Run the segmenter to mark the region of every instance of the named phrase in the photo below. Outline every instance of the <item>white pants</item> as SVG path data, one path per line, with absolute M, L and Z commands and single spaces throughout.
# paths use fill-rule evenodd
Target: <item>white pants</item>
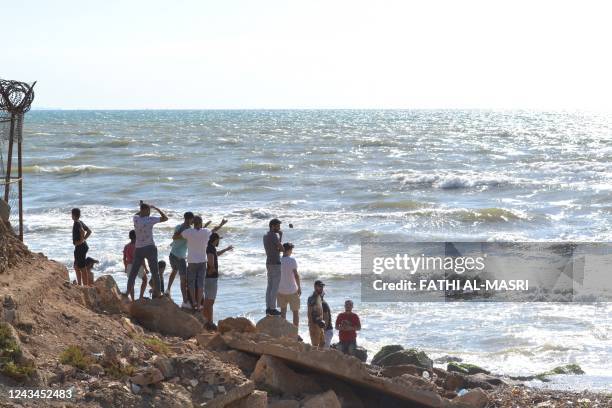
M 325 344 L 324 348 L 330 348 L 334 333 L 334 330 L 332 329 L 328 329 L 324 331 Z

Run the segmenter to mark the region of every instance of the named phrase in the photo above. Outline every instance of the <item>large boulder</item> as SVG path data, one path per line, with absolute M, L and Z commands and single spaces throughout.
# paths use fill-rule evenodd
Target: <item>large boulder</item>
M 140 386 L 143 386 L 151 384 L 155 384 L 160 382 L 164 380 L 164 376 L 160 370 L 154 367 L 148 367 L 143 369 L 138 372 L 132 377 L 130 379 L 131 382 Z
M 404 350 L 404 347 L 400 345 L 386 345 L 381 348 L 374 356 L 372 360 L 372 364 L 375 365 L 379 365 L 380 360 L 381 360 L 388 355 L 394 353 L 398 351 Z
M 103 275 L 96 280 L 94 284 L 98 297 L 98 307 L 110 314 L 120 314 L 122 311 L 122 302 L 121 293 L 113 277 L 109 275 Z
M 124 297 L 122 297 L 119 289 L 113 277 L 109 275 L 103 275 L 97 279 L 92 287 L 80 287 L 83 293 L 86 306 L 92 310 L 99 313 L 118 314 L 128 311 Z
M 297 327 L 285 319 L 284 319 L 279 316 L 274 316 L 268 315 L 257 322 L 256 327 L 257 331 L 271 336 L 275 338 L 288 337 L 288 338 L 297 339 L 298 333 Z
M 455 408 L 484 408 L 488 403 L 488 397 L 486 393 L 480 388 L 476 388 L 464 394 L 453 399 L 452 402 L 451 407 Z
M 364 347 L 358 346 L 352 355 L 353 356 L 360 360 L 360 361 L 365 363 L 367 360 L 367 351 Z M 341 349 L 340 343 L 336 343 L 331 346 L 332 348 L 340 351 Z
M 333 390 L 328 390 L 327 392 L 319 394 L 307 399 L 303 406 L 305 408 L 319 408 L 323 407 L 328 408 L 341 408 L 341 404 L 338 398 Z
M 388 354 L 378 361 L 378 365 L 382 367 L 388 367 L 392 366 L 409 364 L 428 369 L 433 369 L 433 361 L 422 351 L 414 349 L 405 349 Z
M 424 369 L 411 364 L 403 364 L 405 365 L 400 365 L 385 367 L 382 369 L 381 374 L 385 377 L 391 378 L 400 376 L 405 374 L 409 374 L 415 376 L 421 376 Z
M 447 366 L 447 371 L 451 372 L 455 372 L 472 375 L 475 374 L 482 373 L 486 374 L 490 374 L 490 372 L 476 365 L 466 363 L 456 362 L 450 362 Z
M 353 356 L 357 358 L 361 361 L 365 363 L 367 360 L 367 351 L 364 347 L 358 346 L 355 350 Z
M 275 392 L 294 396 L 312 393 L 318 393 L 322 391 L 321 388 L 312 377 L 296 373 L 290 368 L 280 359 L 267 355 L 263 355 L 257 363 L 251 376 L 251 380 L 260 387 L 271 390 Z
M 254 370 L 259 359 L 259 358 L 250 354 L 246 353 L 236 350 L 229 350 L 227 351 L 216 352 L 218 356 L 222 361 L 231 363 L 235 365 L 242 370 L 245 374 L 250 376 Z
M 246 397 L 239 400 L 233 402 L 226 406 L 226 408 L 268 408 L 268 401 L 267 392 L 258 390 L 256 390 Z
M 130 310 L 130 314 L 139 324 L 148 329 L 165 335 L 181 337 L 185 339 L 190 338 L 203 331 L 203 325 L 191 314 L 182 310 L 171 300 L 167 296 L 155 299 L 140 299 L 132 303 Z
M 244 317 L 232 318 L 234 317 L 229 317 L 218 322 L 218 329 L 219 333 L 223 334 L 231 331 L 243 333 L 248 332 L 255 332 L 256 330 L 255 325 L 248 319 Z

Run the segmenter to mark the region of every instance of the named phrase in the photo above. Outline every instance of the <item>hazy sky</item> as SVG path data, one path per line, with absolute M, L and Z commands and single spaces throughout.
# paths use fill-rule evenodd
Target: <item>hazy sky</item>
M 67 0 L 14 2 L 0 0 L 2 13 L 0 60 L 0 77 L 29 81 L 38 80 L 35 106 L 68 108 L 489 108 L 592 109 L 612 109 L 612 67 L 610 9 L 605 2 L 424 0 L 418 1 L 263 0 L 259 1 L 218 0 L 74 1 Z

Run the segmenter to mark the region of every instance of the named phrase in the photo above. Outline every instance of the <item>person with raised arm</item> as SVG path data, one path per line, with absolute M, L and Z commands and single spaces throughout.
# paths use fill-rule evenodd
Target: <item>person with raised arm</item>
M 173 239 L 182 238 L 187 241 L 187 260 L 188 264 L 187 273 L 187 282 L 191 305 L 194 311 L 201 311 L 203 308 L 202 303 L 207 260 L 206 251 L 209 239 L 212 233 L 217 231 L 227 223 L 227 219 L 223 219 L 220 224 L 213 228 L 212 231 L 208 229 L 203 225 L 203 219 L 199 216 L 195 216 L 193 227 L 174 234 Z M 210 225 L 209 221 L 206 225 Z
M 146 259 L 150 270 L 153 283 L 153 298 L 157 298 L 163 296 L 161 292 L 161 283 L 158 268 L 158 251 L 153 238 L 153 226 L 158 223 L 165 222 L 169 219 L 164 212 L 155 206 L 147 204 L 141 201 L 140 206 L 140 210 L 133 218 L 134 228 L 136 235 L 134 257 L 128 281 L 127 290 L 128 294 L 133 292 L 136 277 L 144 259 Z M 159 217 L 151 216 L 151 208 L 159 213 Z
M 171 288 L 177 272 L 178 272 L 180 281 L 180 287 L 182 298 L 182 308 L 189 308 L 190 306 L 189 296 L 187 286 L 187 264 L 186 260 L 187 256 L 187 241 L 183 238 L 179 236 L 175 238 L 178 234 L 191 227 L 193 223 L 194 215 L 192 212 L 184 212 L 184 222 L 176 226 L 174 230 L 173 240 L 169 257 L 171 272 L 166 290 L 166 296 L 170 296 L 171 292 Z
M 214 231 L 210 236 L 206 250 L 207 258 L 207 269 L 204 286 L 204 307 L 203 312 L 204 316 L 207 320 L 206 328 L 210 330 L 216 330 L 217 328 L 213 321 L 213 307 L 217 293 L 219 273 L 218 257 L 229 251 L 233 251 L 233 246 L 229 246 L 221 250 L 216 250 L 222 237 Z

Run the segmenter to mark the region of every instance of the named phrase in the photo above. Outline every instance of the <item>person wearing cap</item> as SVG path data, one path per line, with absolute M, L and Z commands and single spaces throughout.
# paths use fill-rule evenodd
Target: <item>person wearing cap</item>
M 299 327 L 299 316 L 301 289 L 300 278 L 297 269 L 298 267 L 297 262 L 292 256 L 294 245 L 288 242 L 283 244 L 284 251 L 281 260 L 281 276 L 277 298 L 278 304 L 281 310 L 281 317 L 286 320 L 287 306 L 289 305 L 293 315 L 293 324 Z
M 353 306 L 353 301 L 349 299 L 345 301 L 345 312 L 338 314 L 335 325 L 336 329 L 339 330 L 339 345 L 342 352 L 346 354 L 353 355 L 357 347 L 356 343 L 357 331 L 361 330 L 361 326 L 359 316 L 352 312 Z
M 233 246 L 229 246 L 221 250 L 216 250 L 222 237 L 214 231 L 210 236 L 206 250 L 207 258 L 207 269 L 204 287 L 204 307 L 203 314 L 207 321 L 206 328 L 210 330 L 216 330 L 216 327 L 213 322 L 213 307 L 216 297 L 218 285 L 219 270 L 218 265 L 218 257 L 229 251 L 233 251 Z
M 280 254 L 284 249 L 281 243 L 282 239 L 281 221 L 275 218 L 269 221 L 269 231 L 263 237 L 263 243 L 266 254 L 267 286 L 266 291 L 266 314 L 279 316 L 281 314 L 276 308 L 278 289 L 281 277 L 281 263 Z
M 134 228 L 136 235 L 134 259 L 128 280 L 127 293 L 133 293 L 134 286 L 136 277 L 141 264 L 146 259 L 151 272 L 151 276 L 153 281 L 153 298 L 162 297 L 160 278 L 158 268 L 158 253 L 153 236 L 153 228 L 156 223 L 165 222 L 169 219 L 164 212 L 152 205 L 140 202 L 140 211 L 133 218 Z M 156 217 L 150 215 L 152 209 L 156 210 L 160 216 Z
M 134 230 L 131 230 L 129 233 L 130 242 L 124 246 L 123 255 L 123 260 L 125 272 L 129 277 L 130 270 L 131 271 L 134 258 L 135 248 L 136 234 Z M 143 259 L 141 266 L 138 270 L 138 277 L 142 279 L 141 287 L 140 292 L 140 299 L 144 296 L 146 290 L 147 282 L 147 270 L 145 261 Z M 134 300 L 134 291 L 132 287 L 132 291 L 127 294 Z
M 184 222 L 174 227 L 173 240 L 169 257 L 169 261 L 171 268 L 171 272 L 166 290 L 166 296 L 170 296 L 171 292 L 171 288 L 177 272 L 179 273 L 181 296 L 182 294 L 182 303 L 181 307 L 185 308 L 189 308 L 190 304 L 188 300 L 187 277 L 187 264 L 186 260 L 187 256 L 187 241 L 183 238 L 179 236 L 175 239 L 174 238 L 183 231 L 190 228 L 193 223 L 194 215 L 192 212 L 184 212 Z
M 194 228 L 186 229 L 179 233 L 175 233 L 173 238 L 183 237 L 187 242 L 187 260 L 188 264 L 187 275 L 187 279 L 189 294 L 193 310 L 200 311 L 203 309 L 202 305 L 204 286 L 204 276 L 206 272 L 206 264 L 207 260 L 206 253 L 207 244 L 212 233 L 218 230 L 228 222 L 224 218 L 219 225 L 214 227 L 212 231 L 204 227 L 202 218 L 199 216 L 194 216 Z
M 314 282 L 314 293 L 307 299 L 308 309 L 308 318 L 309 332 L 311 339 L 311 345 L 314 347 L 323 348 L 325 344 L 324 331 L 326 324 L 324 318 L 323 307 L 324 287 L 325 285 L 322 281 L 318 280 Z

